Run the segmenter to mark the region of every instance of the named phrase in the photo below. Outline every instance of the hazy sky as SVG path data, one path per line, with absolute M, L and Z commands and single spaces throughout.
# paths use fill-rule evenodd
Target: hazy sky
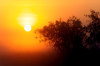
M 39 44 L 38 40 L 37 40 L 33 37 L 37 36 L 34 34 L 34 29 L 42 27 L 44 25 L 48 24 L 49 21 L 53 21 L 54 22 L 55 20 L 59 20 L 59 18 L 63 18 L 61 19 L 66 20 L 70 17 L 74 15 L 75 16 L 78 18 L 80 18 L 84 25 L 85 24 L 86 18 L 84 15 L 84 14 L 88 14 L 90 13 L 90 9 L 92 9 L 96 11 L 100 11 L 100 7 L 99 9 L 100 4 L 100 0 L 0 0 L 0 42 L 2 42 L 0 45 L 1 46 L 5 47 L 9 49 L 19 50 L 23 49 L 32 50 L 34 47 L 37 51 L 40 47 L 40 49 L 43 49 L 45 46 L 41 44 Z M 35 24 L 31 24 L 32 28 L 33 29 L 29 32 L 24 31 L 24 22 L 20 23 L 20 21 L 18 21 L 18 16 L 19 18 L 21 13 L 22 15 L 22 13 L 26 14 L 30 14 L 32 13 L 36 15 L 37 19 L 37 20 Z

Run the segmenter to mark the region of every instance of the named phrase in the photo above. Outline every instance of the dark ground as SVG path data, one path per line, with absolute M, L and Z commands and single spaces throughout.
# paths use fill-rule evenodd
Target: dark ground
M 27 53 L 9 53 L 5 55 L 3 54 L 0 55 L 0 66 L 65 66 L 69 65 L 67 66 L 75 64 L 73 65 L 85 65 L 89 64 L 90 65 L 95 64 L 95 65 L 99 64 L 100 60 L 100 50 L 96 49 L 98 50 L 92 49 L 94 50 L 86 51 L 88 50 L 82 51 L 74 52 L 68 57 L 65 56 L 67 55 L 60 54 L 56 52 L 52 52 L 51 54 L 51 52 L 45 53 L 41 52 Z

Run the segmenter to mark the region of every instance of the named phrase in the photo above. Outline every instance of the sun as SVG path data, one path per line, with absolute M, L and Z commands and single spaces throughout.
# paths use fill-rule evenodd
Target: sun
M 31 30 L 31 26 L 29 25 L 25 25 L 24 30 L 28 32 Z

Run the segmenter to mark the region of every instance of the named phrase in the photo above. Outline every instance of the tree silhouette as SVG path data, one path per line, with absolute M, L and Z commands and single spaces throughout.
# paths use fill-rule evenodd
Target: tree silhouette
M 78 50 L 83 47 L 82 44 L 83 36 L 85 35 L 83 29 L 82 24 L 80 20 L 81 19 L 77 19 L 75 16 L 71 17 L 66 21 L 66 22 L 61 20 L 60 18 L 60 21 L 57 21 L 53 23 L 51 21 L 48 26 L 44 26 L 42 29 L 38 29 L 34 32 L 36 33 L 36 32 L 38 33 L 43 37 L 45 38 L 41 41 L 50 41 L 49 44 L 53 44 L 54 47 L 61 51 L 67 51 L 67 53 L 68 53 L 73 50 L 76 51 L 74 50 Z
M 65 59 L 68 59 L 68 63 L 77 62 L 81 63 L 84 62 L 91 62 L 95 63 L 97 62 L 97 58 L 100 58 L 99 56 L 100 56 L 100 30 L 100 12 L 96 12 L 93 10 L 91 10 L 89 15 L 84 15 L 92 20 L 91 21 L 89 24 L 89 25 L 82 27 L 82 23 L 81 23 L 80 19 L 78 19 L 74 16 L 69 18 L 66 22 L 61 20 L 60 18 L 60 21 L 53 22 L 49 22 L 49 25 L 45 26 L 41 29 L 39 29 L 35 30 L 35 33 L 39 34 L 42 41 L 49 41 L 48 45 L 49 44 L 50 44 L 54 46 L 54 47 L 62 52 L 64 51 L 68 53 L 67 54 L 69 58 L 66 58 L 66 56 L 63 57 L 65 57 L 64 62 L 66 63 L 66 60 Z M 83 45 L 89 46 L 93 48 L 90 48 L 91 50 L 86 49 L 88 48 L 84 49 L 84 46 Z M 94 61 L 91 59 L 95 59 L 95 61 Z M 41 38 L 42 36 L 43 38 L 43 39 Z M 75 60 L 77 59 L 78 61 Z
M 98 41 L 100 44 L 99 38 L 100 40 L 100 17 L 99 19 L 100 15 L 100 12 L 96 12 L 93 10 L 89 11 L 92 13 L 88 15 L 85 15 L 85 16 L 90 18 L 91 20 L 90 24 L 86 27 L 86 32 L 90 34 L 91 35 L 87 38 L 86 42 L 88 46 L 89 45 L 93 48 L 99 48 L 98 44 L 99 46 Z

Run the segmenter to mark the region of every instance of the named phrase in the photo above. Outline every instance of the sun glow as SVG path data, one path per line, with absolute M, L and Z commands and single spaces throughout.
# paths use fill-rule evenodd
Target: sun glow
M 25 31 L 29 32 L 31 30 L 31 26 L 29 25 L 27 25 L 24 27 Z
M 19 18 L 18 16 L 19 24 L 23 26 L 27 25 L 31 25 L 31 26 L 35 24 L 37 20 L 37 19 L 36 15 L 35 15 L 31 13 L 28 13 L 24 14 L 26 13 L 21 13 L 20 16 Z
M 18 14 L 18 18 L 17 19 L 20 25 L 24 27 L 27 25 L 33 26 L 33 24 L 34 26 L 37 21 L 37 15 L 34 13 L 35 12 L 26 6 L 22 6 L 25 7 L 19 11 L 21 12 Z

